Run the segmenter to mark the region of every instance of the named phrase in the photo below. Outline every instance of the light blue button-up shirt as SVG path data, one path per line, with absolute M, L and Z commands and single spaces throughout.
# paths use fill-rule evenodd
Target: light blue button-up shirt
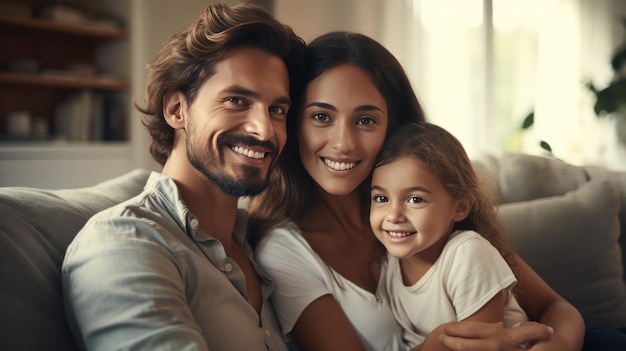
M 272 287 L 271 282 L 253 260 L 253 266 L 262 281 L 263 304 L 260 316 L 248 302 L 244 274 L 236 262 L 227 256 L 221 242 L 201 230 L 197 219 L 185 206 L 172 179 L 155 172 L 150 176 L 143 193 L 132 199 L 99 213 L 89 220 L 68 248 L 62 268 L 65 305 L 69 323 L 80 345 L 90 350 L 269 350 L 286 350 L 274 312 L 268 300 Z M 252 251 L 245 239 L 247 215 L 240 210 L 233 236 L 252 262 Z

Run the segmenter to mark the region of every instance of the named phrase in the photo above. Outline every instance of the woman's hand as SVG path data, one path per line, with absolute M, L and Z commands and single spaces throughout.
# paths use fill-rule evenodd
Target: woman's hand
M 550 327 L 540 323 L 534 322 L 527 322 L 512 328 L 504 328 L 503 323 L 488 323 L 469 321 L 447 323 L 444 329 L 444 333 L 440 336 L 439 341 L 446 347 L 452 350 L 475 351 L 517 351 L 527 349 L 540 351 L 543 343 L 550 340 L 554 334 L 554 330 Z

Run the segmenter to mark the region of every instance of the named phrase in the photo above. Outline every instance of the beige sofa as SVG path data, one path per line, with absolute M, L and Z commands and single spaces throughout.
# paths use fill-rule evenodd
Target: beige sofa
M 621 254 L 626 245 L 626 235 L 621 235 L 620 223 L 626 220 L 626 207 L 619 206 L 626 201 L 626 173 L 612 172 L 599 168 L 575 167 L 554 159 L 515 154 L 506 154 L 498 157 L 486 156 L 475 161 L 476 170 L 502 200 L 499 210 L 511 240 L 520 254 L 560 293 L 580 309 L 588 326 L 626 327 L 626 290 L 624 284 L 624 262 Z M 87 219 L 96 212 L 140 193 L 149 174 L 147 170 L 139 169 L 94 186 L 80 189 L 50 190 L 27 188 L 0 188 L 0 350 L 72 350 L 76 348 L 64 315 L 60 274 L 60 268 L 66 247 Z

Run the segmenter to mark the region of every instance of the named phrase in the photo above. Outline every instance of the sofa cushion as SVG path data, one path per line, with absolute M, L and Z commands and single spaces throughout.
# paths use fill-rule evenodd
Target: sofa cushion
M 555 158 L 513 153 L 504 153 L 500 159 L 499 188 L 501 203 L 507 203 L 528 200 L 564 194 L 569 191 L 574 190 L 590 179 L 584 168 L 569 164 Z
M 60 269 L 66 248 L 90 216 L 99 211 L 132 197 L 141 192 L 150 172 L 140 169 L 87 188 L 58 190 L 47 190 L 19 187 L 0 188 L 0 309 L 0 350 L 72 350 L 76 348 L 64 315 Z
M 588 327 L 626 327 L 626 291 L 622 277 L 621 250 L 618 244 L 620 225 L 618 218 L 620 203 L 618 191 L 610 181 L 592 180 L 563 195 L 500 205 L 499 214 L 514 248 L 527 263 L 555 290 L 579 309 Z
M 624 279 L 626 282 L 626 207 L 626 172 L 622 171 L 612 171 L 602 167 L 586 167 L 586 170 L 592 179 L 603 180 L 608 180 L 617 187 L 620 192 L 622 205 L 620 209 L 619 215 L 621 226 L 620 238 L 619 240 L 622 253 L 622 265 L 624 268 Z

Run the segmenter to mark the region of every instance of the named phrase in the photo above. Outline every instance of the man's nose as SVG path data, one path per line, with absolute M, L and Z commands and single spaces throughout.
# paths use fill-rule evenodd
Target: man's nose
M 268 140 L 272 138 L 275 134 L 274 126 L 272 123 L 270 114 L 268 106 L 256 106 L 250 110 L 248 117 L 248 121 L 245 123 L 244 130 L 248 133 L 255 135 L 258 139 L 263 140 Z

